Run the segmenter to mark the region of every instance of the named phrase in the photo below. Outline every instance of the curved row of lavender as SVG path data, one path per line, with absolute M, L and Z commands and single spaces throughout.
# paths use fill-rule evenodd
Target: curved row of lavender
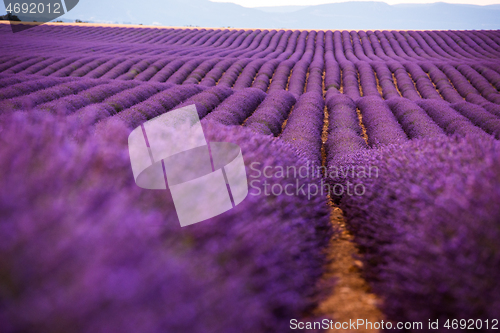
M 305 315 L 321 293 L 313 288 L 322 272 L 323 252 L 331 232 L 325 213 L 326 195 L 289 197 L 285 195 L 255 196 L 242 207 L 193 230 L 179 232 L 170 221 L 173 207 L 158 203 L 165 198 L 144 193 L 123 182 L 126 158 L 120 155 L 120 134 L 177 107 L 195 104 L 203 125 L 215 139 L 241 144 L 246 162 L 261 161 L 260 167 L 307 163 L 342 172 L 328 175 L 330 184 L 362 184 L 363 194 L 332 193 L 330 197 L 344 209 L 347 224 L 364 254 L 364 274 L 383 302 L 382 308 L 388 320 L 425 322 L 429 319 L 468 318 L 495 319 L 500 313 L 498 288 L 500 247 L 494 242 L 500 224 L 497 206 L 500 179 L 498 174 L 500 127 L 500 33 L 496 31 L 316 31 L 193 29 L 141 29 L 43 25 L 12 36 L 6 25 L 0 25 L 0 35 L 11 47 L 0 55 L 0 120 L 18 125 L 0 133 L 18 145 L 32 143 L 33 149 L 19 148 L 44 165 L 40 143 L 49 142 L 47 150 L 69 152 L 57 156 L 51 170 L 69 170 L 63 178 L 86 193 L 92 189 L 79 180 L 87 174 L 95 185 L 103 181 L 102 192 L 90 193 L 79 211 L 63 204 L 65 199 L 77 200 L 75 191 L 58 182 L 54 187 L 33 181 L 14 193 L 37 212 L 53 211 L 53 216 L 40 227 L 52 243 L 64 242 L 47 259 L 38 249 L 45 247 L 28 227 L 33 218 L 5 192 L 2 202 L 13 211 L 11 220 L 26 219 L 28 235 L 4 229 L 13 238 L 34 239 L 32 248 L 24 243 L 12 243 L 2 269 L 19 275 L 2 280 L 6 291 L 0 318 L 12 331 L 33 330 L 34 325 L 45 325 L 47 331 L 63 330 L 76 323 L 85 331 L 129 330 L 123 318 L 131 317 L 145 331 L 223 331 L 286 331 L 287 320 Z M 95 157 L 109 164 L 82 169 L 94 162 L 82 152 L 80 165 L 69 161 L 75 141 L 93 147 L 109 141 L 116 151 Z M 86 255 L 74 266 L 57 266 L 65 253 L 77 253 L 80 237 L 90 251 L 105 251 L 96 264 Z M 144 211 L 160 235 L 120 233 L 116 221 L 124 220 L 127 226 L 139 221 Z M 62 203 L 47 210 L 38 186 L 43 186 Z M 131 196 L 111 210 L 115 188 L 130 188 Z M 98 238 L 100 229 L 91 222 L 99 220 L 105 215 L 111 238 Z M 378 178 L 347 171 L 360 167 L 376 167 Z M 13 315 L 25 307 L 40 310 L 48 303 L 42 315 L 34 313 L 21 318 Z M 22 160 L 5 175 L 19 175 L 31 162 Z M 182 307 L 168 315 L 156 310 L 164 302 L 169 310 L 180 301 Z M 36 114 L 43 126 L 18 115 L 15 111 Z M 86 298 L 81 295 L 88 284 L 103 285 Z M 76 214 L 86 221 L 80 229 L 68 216 Z M 120 251 L 108 243 L 127 244 L 132 236 L 133 242 Z M 234 232 L 226 234 L 221 224 L 234 226 Z M 172 276 L 160 268 L 179 267 Z M 35 267 L 45 262 L 57 272 Z M 3 159 L 8 162 L 15 152 L 9 149 Z M 274 177 L 270 184 L 292 181 Z M 33 272 L 21 264 L 34 261 Z M 133 278 L 112 277 L 122 271 Z M 31 275 L 47 284 L 32 284 Z M 68 230 L 71 241 L 58 237 Z M 169 261 L 155 267 L 150 261 Z M 189 320 L 200 316 L 200 324 Z M 59 217 L 68 223 L 55 224 Z M 75 305 L 66 310 L 65 301 Z M 171 225 L 157 225 L 162 219 Z M 176 301 L 166 300 L 170 292 Z M 125 314 L 117 315 L 122 306 Z

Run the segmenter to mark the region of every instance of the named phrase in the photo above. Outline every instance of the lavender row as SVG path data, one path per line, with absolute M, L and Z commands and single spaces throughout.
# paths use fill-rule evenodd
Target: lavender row
M 443 98 L 445 100 L 451 103 L 463 101 L 463 99 L 460 95 L 450 83 L 450 81 L 446 75 L 437 67 L 433 64 L 429 63 L 423 63 L 421 67 L 427 72 L 433 83 L 436 87 L 439 93 Z
M 85 109 L 85 117 L 90 117 L 97 120 L 108 118 L 103 121 L 97 124 L 97 130 L 105 130 L 109 123 L 118 120 L 124 123 L 128 128 L 132 129 L 153 118 L 171 110 L 186 100 L 193 96 L 198 96 L 203 90 L 203 88 L 195 85 L 185 85 L 179 86 L 177 85 L 156 94 L 151 97 L 116 114 L 93 108 Z
M 444 39 L 436 35 L 433 35 L 432 38 L 426 34 L 419 32 L 410 32 L 407 37 L 414 48 L 416 46 L 413 42 L 413 38 L 416 38 L 418 41 L 417 45 L 421 44 L 428 53 L 433 56 L 436 54 L 434 50 L 438 44 L 434 41 L 434 39 L 438 40 L 443 47 L 447 47 L 447 43 L 451 42 L 454 46 L 456 48 L 455 44 L 457 39 L 453 33 L 451 33 L 452 38 L 448 38 L 447 42 L 442 40 Z M 200 38 L 203 33 L 206 35 L 208 33 L 216 34 L 219 32 L 213 31 L 207 31 L 203 32 L 203 29 L 199 31 L 195 30 L 192 32 L 188 32 L 187 35 L 182 38 L 180 36 L 168 43 L 181 44 L 179 40 L 183 40 L 187 43 L 183 43 L 187 46 L 197 43 L 196 39 L 203 39 L 205 38 Z M 382 47 L 385 53 L 387 53 L 392 56 L 387 46 L 382 42 Z M 357 38 L 353 38 L 353 42 L 356 49 L 359 43 Z M 372 43 L 375 45 L 375 49 L 378 51 L 379 46 L 378 43 Z M 369 38 L 372 39 L 373 33 L 368 31 Z M 363 48 L 368 56 L 371 55 L 369 51 Z M 472 51 L 474 55 L 478 55 L 477 51 Z M 361 38 L 363 41 L 363 36 L 361 36 L 365 33 L 360 33 Z M 472 48 L 468 47 L 468 51 L 471 52 Z M 430 47 L 426 44 L 428 44 L 429 43 L 434 47 Z M 356 33 L 354 32 L 351 34 L 356 35 Z M 242 36 L 242 32 L 240 32 L 240 36 Z M 448 51 L 452 49 L 447 48 Z M 443 54 L 441 51 L 441 57 Z M 273 31 L 269 33 L 273 33 Z M 419 35 L 422 34 L 422 36 Z
M 266 61 L 263 59 L 257 59 L 252 61 L 246 65 L 234 84 L 233 89 L 243 89 L 251 86 L 254 80 L 256 74 Z
M 38 56 L 30 59 L 17 64 L 13 66 L 8 69 L 3 71 L 4 74 L 12 74 L 21 72 L 27 68 L 31 67 L 32 66 L 45 60 L 43 57 Z
M 394 98 L 387 101 L 388 106 L 389 106 L 404 130 L 410 139 L 433 137 L 444 134 L 444 132 L 429 116 L 426 112 L 413 101 L 403 98 Z
M 13 85 L 27 81 L 29 81 L 33 80 L 33 76 L 19 75 L 14 75 L 16 76 L 10 75 L 2 75 L 4 76 L 0 76 L 0 89 L 13 86 Z M 2 91 L 1 89 L 0 92 Z
M 279 91 L 270 92 L 264 100 L 250 117 L 245 121 L 244 126 L 248 127 L 257 133 L 268 135 L 278 136 L 281 132 L 283 123 L 287 118 L 292 108 L 296 101 L 295 97 L 289 92 L 282 90 L 277 90 Z
M 75 77 L 82 77 L 86 75 L 88 73 L 97 68 L 105 63 L 111 59 L 107 57 L 103 58 L 99 58 L 92 61 L 77 69 L 72 72 L 71 72 L 70 76 Z
M 104 84 L 85 90 L 77 94 L 60 98 L 37 106 L 37 109 L 59 114 L 69 114 L 91 104 L 99 103 L 127 89 L 130 89 L 138 85 L 138 83 L 128 82 L 111 82 L 113 83 Z
M 457 68 L 464 76 L 477 90 L 482 96 L 493 103 L 500 104 L 500 95 L 497 89 L 492 86 L 489 81 L 468 65 L 460 64 Z
M 441 97 L 427 74 L 420 66 L 411 62 L 407 62 L 403 64 L 405 68 L 411 76 L 411 78 L 414 82 L 418 92 L 422 98 L 429 99 L 441 99 Z
M 393 75 L 387 64 L 380 62 L 371 63 L 373 68 L 378 79 L 378 83 L 377 90 L 379 85 L 382 90 L 382 96 L 387 100 L 396 97 L 400 97 L 400 94 L 396 87 L 393 77 Z
M 289 144 L 310 161 L 316 165 L 321 165 L 321 147 L 322 145 L 321 136 L 324 120 L 324 100 L 321 94 L 314 92 L 307 92 L 300 97 L 287 120 L 285 127 L 279 138 Z
M 68 79 L 50 78 L 38 77 L 34 80 L 30 80 L 29 76 L 25 77 L 19 77 L 20 82 L 18 83 L 10 78 L 10 77 L 5 79 L 5 87 L 0 90 L 0 99 L 4 100 L 27 94 L 34 92 L 38 90 L 44 89 L 69 81 Z M 12 83 L 11 85 L 7 83 Z
M 198 94 L 188 99 L 183 103 L 178 106 L 178 108 L 185 106 L 191 105 L 195 105 L 200 119 L 204 118 L 208 114 L 234 93 L 234 91 L 228 88 L 221 86 L 218 86 L 209 88 Z
M 193 72 L 191 72 L 184 82 L 181 84 L 198 84 L 216 64 L 220 62 L 220 58 L 213 58 L 215 59 L 210 59 L 206 60 L 199 65 Z
M 416 101 L 422 98 L 415 87 L 415 83 L 409 76 L 405 68 L 399 63 L 394 62 L 390 62 L 388 65 L 390 70 L 392 71 L 397 82 L 398 89 L 402 96 L 413 101 Z
M 300 59 L 295 65 L 292 70 L 289 82 L 288 89 L 295 97 L 297 99 L 305 92 L 306 88 L 306 82 L 309 72 L 309 67 L 313 58 L 315 49 L 315 39 L 317 35 L 315 31 L 311 31 L 308 35 L 307 41 L 305 46 L 305 50 Z
M 231 88 L 234 85 L 240 74 L 243 70 L 251 61 L 251 59 L 241 59 L 232 64 L 226 71 L 220 79 L 218 83 L 216 84 L 221 85 Z
M 33 74 L 40 72 L 43 69 L 57 62 L 62 60 L 64 58 L 58 57 L 49 57 L 46 59 L 38 62 L 26 68 L 21 71 L 17 72 L 18 75 L 22 75 Z
M 370 146 L 375 147 L 381 145 L 395 144 L 404 142 L 409 139 L 403 130 L 400 124 L 395 117 L 391 110 L 380 97 L 370 96 L 360 98 L 357 102 L 357 106 L 361 112 L 363 125 L 365 125 L 368 137 L 368 142 Z
M 269 86 L 269 92 L 279 90 L 285 90 L 287 89 L 290 73 L 295 63 L 293 60 L 288 59 L 281 62 L 277 67 L 272 78 L 272 80 Z
M 226 59 L 217 63 L 206 75 L 200 82 L 200 84 L 208 87 L 216 85 L 222 76 L 226 71 L 231 66 L 235 63 L 236 59 Z
M 307 81 L 306 92 L 316 92 L 322 94 L 323 92 L 323 81 L 324 59 L 324 33 L 321 31 L 316 34 L 316 40 L 314 54 L 312 61 L 309 67 L 309 71 Z
M 341 85 L 341 81 L 340 68 L 338 63 L 335 59 L 334 53 L 333 36 L 332 31 L 327 31 L 325 35 L 325 76 L 324 80 L 325 90 L 333 89 L 337 91 L 339 90 Z
M 487 136 L 485 132 L 471 123 L 470 120 L 463 116 L 451 107 L 450 104 L 444 101 L 434 100 L 422 100 L 417 102 L 420 107 L 425 110 L 432 119 L 436 123 L 449 134 L 458 134 L 462 135 L 473 134 L 477 136 Z
M 413 140 L 405 144 L 391 146 L 351 156 L 349 162 L 338 167 L 348 168 L 355 167 L 359 175 L 362 166 L 366 171 L 366 177 L 361 177 L 351 183 L 351 195 L 342 196 L 341 207 L 345 213 L 347 224 L 363 254 L 364 273 L 374 292 L 384 299 L 382 310 L 390 321 L 427 321 L 445 323 L 448 318 L 475 318 L 483 321 L 494 317 L 500 310 L 497 300 L 500 295 L 496 286 L 500 273 L 497 263 L 500 259 L 500 248 L 495 240 L 500 236 L 497 223 L 500 212 L 496 203 L 500 198 L 498 190 L 500 175 L 498 165 L 500 161 L 500 147 L 497 141 L 479 136 L 471 135 L 467 138 L 449 138 L 445 136 Z
M 356 69 L 358 70 L 359 76 L 360 85 L 362 90 L 362 96 L 374 96 L 381 97 L 377 87 L 376 76 L 375 78 L 374 72 L 372 68 L 368 63 L 364 62 L 358 62 L 356 65 Z
M 185 81 L 189 74 L 191 74 L 205 59 L 203 58 L 196 58 L 187 61 L 172 74 L 166 81 L 166 82 L 176 84 L 183 84 L 181 83 Z
M 451 105 L 452 107 L 470 120 L 477 126 L 481 128 L 489 134 L 493 135 L 496 139 L 500 139 L 500 118 L 497 117 L 488 112 L 481 107 L 467 102 L 459 102 Z
M 125 73 L 121 75 L 116 78 L 118 80 L 130 80 L 134 79 L 137 75 L 145 70 L 152 64 L 153 60 L 147 59 L 139 62 L 135 64 Z
M 100 78 L 104 75 L 109 72 L 113 69 L 120 64 L 124 62 L 125 58 L 112 58 L 94 69 L 90 71 L 83 76 L 86 78 Z
M 80 109 L 71 115 L 71 118 L 79 121 L 86 125 L 90 125 L 100 120 L 107 118 L 144 101 L 156 94 L 171 87 L 171 84 L 157 83 L 144 83 L 134 88 L 128 89 L 112 96 L 97 104 L 92 104 Z
M 216 122 L 225 125 L 239 125 L 254 112 L 261 102 L 265 99 L 266 95 L 262 90 L 254 88 L 246 88 L 236 92 L 228 98 L 213 111 L 204 118 L 202 122 Z
M 252 84 L 252 87 L 257 88 L 265 92 L 268 90 L 269 83 L 272 78 L 273 80 L 273 73 L 274 73 L 277 66 L 278 66 L 279 62 L 278 60 L 273 60 L 266 62 L 260 69 L 255 78 Z
M 5 213 L 0 227 L 3 238 L 1 271 L 8 271 L 16 286 L 3 280 L 0 284 L 6 295 L 2 299 L 2 329 L 7 332 L 23 331 L 35 326 L 42 330 L 82 332 L 118 330 L 122 332 L 193 332 L 246 333 L 272 331 L 283 332 L 289 328 L 289 318 L 299 317 L 314 305 L 312 295 L 318 295 L 316 284 L 326 260 L 324 252 L 332 235 L 325 198 L 317 196 L 308 201 L 307 196 L 252 196 L 224 215 L 181 229 L 169 191 L 144 190 L 136 186 L 131 173 L 127 144 L 128 132 L 118 124 L 111 124 L 104 133 L 78 143 L 73 140 L 74 126 L 44 115 L 32 115 L 32 119 L 18 117 L 1 126 L 0 141 L 13 143 L 0 150 L 0 196 L 12 198 L 1 202 L 1 210 Z M 258 163 L 262 168 L 305 164 L 284 145 L 263 136 L 216 126 L 205 129 L 209 141 L 234 142 L 244 150 L 247 173 L 251 173 L 250 165 Z M 261 182 L 270 181 L 284 187 L 292 182 L 274 177 L 270 179 L 262 176 L 253 179 Z M 307 180 L 299 179 L 299 186 L 307 186 Z M 56 302 L 44 302 L 58 294 Z M 16 192 L 7 190 L 17 183 Z
M 90 63 L 96 59 L 94 57 L 90 57 L 88 58 L 83 58 L 69 64 L 59 69 L 53 73 L 50 74 L 50 76 L 63 77 L 67 77 L 77 69 L 82 67 Z
M 29 61 L 37 57 L 29 56 L 22 56 L 20 57 L 16 57 L 13 59 L 8 60 L 1 64 L 0 65 L 0 72 L 2 72 L 12 67 L 24 62 Z
M 326 101 L 326 105 L 328 113 L 328 136 L 325 145 L 325 149 L 327 161 L 327 165 L 336 165 L 335 160 L 341 155 L 355 152 L 355 151 L 368 148 L 367 144 L 362 137 L 363 132 L 360 123 L 355 102 L 347 96 L 331 90 L 327 92 Z
M 0 109 L 2 113 L 23 109 L 30 109 L 44 103 L 55 100 L 59 98 L 78 93 L 80 92 L 101 84 L 106 83 L 106 81 L 100 80 L 76 80 L 56 85 L 51 88 L 42 89 L 27 95 L 9 99 L 0 102 Z
M 147 81 L 153 77 L 156 73 L 167 65 L 171 60 L 167 58 L 168 59 L 162 59 L 158 60 L 150 65 L 148 68 L 137 74 L 134 78 L 134 80 L 145 81 Z

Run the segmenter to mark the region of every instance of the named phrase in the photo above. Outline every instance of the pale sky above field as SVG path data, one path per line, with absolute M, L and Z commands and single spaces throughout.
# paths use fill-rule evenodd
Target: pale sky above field
M 235 0 L 231 1 L 223 0 L 210 0 L 216 2 L 229 2 L 238 4 L 245 7 L 257 7 L 280 6 L 300 6 L 317 5 L 322 4 L 344 2 L 354 0 L 284 0 Z M 443 2 L 459 4 L 490 5 L 493 4 L 500 4 L 500 0 L 454 0 L 452 1 L 440 1 L 438 2 Z M 438 1 L 421 0 L 385 0 L 381 2 L 385 2 L 391 5 L 395 4 L 412 3 L 430 3 Z

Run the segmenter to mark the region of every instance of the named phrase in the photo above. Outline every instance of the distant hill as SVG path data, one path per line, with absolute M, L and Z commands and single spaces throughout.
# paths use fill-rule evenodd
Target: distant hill
M 294 12 L 311 6 L 270 6 L 268 7 L 257 7 L 253 8 L 256 9 L 269 13 L 287 13 Z
M 79 4 L 63 18 L 74 21 L 75 19 L 103 23 L 128 23 L 137 24 L 173 26 L 227 27 L 273 29 L 391 29 L 500 29 L 500 5 L 482 6 L 440 3 L 424 4 L 389 5 L 382 2 L 347 2 L 303 7 L 293 6 L 258 8 L 247 8 L 231 3 L 219 3 L 206 0 L 146 0 L 125 2 L 116 0 L 81 0 Z

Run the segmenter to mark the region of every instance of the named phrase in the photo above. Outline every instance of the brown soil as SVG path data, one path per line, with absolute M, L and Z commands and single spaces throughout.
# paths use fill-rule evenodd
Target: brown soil
M 383 97 L 383 90 L 380 84 L 380 82 L 378 76 L 378 75 L 375 70 L 373 72 L 376 80 L 377 88 L 378 91 L 381 96 Z
M 367 145 L 369 145 L 368 141 L 368 137 L 366 128 L 362 120 L 362 116 L 361 112 L 359 108 L 356 108 L 356 112 L 359 120 L 359 124 L 362 130 L 362 136 L 365 141 Z
M 342 210 L 332 204 L 331 221 L 334 227 L 339 228 L 341 232 L 337 237 L 331 240 L 329 251 L 329 258 L 330 262 L 324 277 L 325 280 L 336 278 L 336 283 L 329 297 L 324 300 L 317 308 L 316 314 L 326 316 L 338 322 L 348 322 L 351 320 L 363 319 L 372 323 L 384 320 L 382 313 L 376 306 L 381 303 L 376 296 L 370 292 L 370 289 L 366 281 L 361 277 L 362 262 L 354 257 L 359 254 L 353 241 L 353 237 L 346 229 Z M 379 331 L 375 329 L 369 329 L 360 329 L 354 331 L 360 333 L 368 332 L 373 333 Z M 326 332 L 353 332 L 349 329 L 335 329 Z
M 403 98 L 403 95 L 400 90 L 398 85 L 396 77 L 394 73 L 392 73 L 393 83 L 401 98 L 402 96 Z

